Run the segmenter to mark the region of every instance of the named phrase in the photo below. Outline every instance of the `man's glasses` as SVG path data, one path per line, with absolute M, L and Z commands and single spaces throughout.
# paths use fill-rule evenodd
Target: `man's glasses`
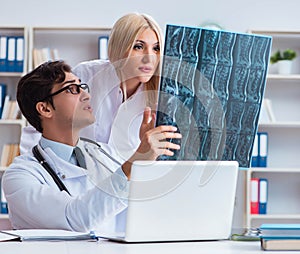
M 40 101 L 44 101 L 49 98 L 54 96 L 66 90 L 72 94 L 78 94 L 80 93 L 80 89 L 83 89 L 85 91 L 90 92 L 89 87 L 87 84 L 83 83 L 84 84 L 71 84 L 47 96 L 40 100 Z

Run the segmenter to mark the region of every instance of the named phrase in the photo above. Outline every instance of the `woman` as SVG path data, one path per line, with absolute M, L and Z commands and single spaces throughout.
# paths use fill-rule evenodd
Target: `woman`
M 108 45 L 108 61 L 98 60 L 89 61 L 81 63 L 72 70 L 77 76 L 81 78 L 81 82 L 89 84 L 92 97 L 91 102 L 96 118 L 96 123 L 84 129 L 81 136 L 107 144 L 106 149 L 112 150 L 116 151 L 122 163 L 129 158 L 140 142 L 139 133 L 139 129 L 141 125 L 144 108 L 149 105 L 153 110 L 156 104 L 160 65 L 160 49 L 162 46 L 162 38 L 161 31 L 157 23 L 149 15 L 134 13 L 130 13 L 120 18 L 114 25 L 112 29 Z M 21 143 L 21 153 L 35 145 L 31 136 L 25 134 L 32 133 L 32 129 L 22 132 Z

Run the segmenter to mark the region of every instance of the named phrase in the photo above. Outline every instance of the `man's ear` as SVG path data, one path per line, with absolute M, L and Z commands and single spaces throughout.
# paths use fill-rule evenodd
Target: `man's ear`
M 36 105 L 36 109 L 39 113 L 40 115 L 44 117 L 49 118 L 52 116 L 53 112 L 53 107 L 51 107 L 50 103 L 46 102 L 38 102 Z

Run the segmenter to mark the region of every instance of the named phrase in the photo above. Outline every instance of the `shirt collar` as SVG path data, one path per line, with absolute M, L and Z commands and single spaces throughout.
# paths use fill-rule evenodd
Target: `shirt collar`
M 47 139 L 46 138 L 42 136 L 40 140 L 40 146 L 44 149 L 49 147 L 57 156 L 66 161 L 70 161 L 73 151 L 74 147 L 69 145 Z

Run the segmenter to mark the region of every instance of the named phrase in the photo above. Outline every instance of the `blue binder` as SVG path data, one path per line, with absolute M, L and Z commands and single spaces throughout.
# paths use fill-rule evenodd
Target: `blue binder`
M 16 54 L 15 56 L 16 48 L 16 42 L 15 44 L 16 39 L 15 36 L 9 36 L 7 39 L 7 71 L 10 72 L 15 72 L 15 60 Z
M 24 60 L 24 37 L 22 36 L 18 36 L 20 37 L 16 37 L 15 46 L 15 71 L 18 72 L 23 72 Z
M 258 139 L 259 135 L 258 132 L 255 136 L 253 147 L 252 155 L 251 166 L 252 167 L 257 167 L 259 166 L 258 161 L 259 163 L 259 143 L 258 145 L 259 140 Z
M 99 36 L 98 41 L 98 58 L 100 59 L 107 60 L 108 58 L 108 41 L 109 37 L 107 36 Z
M 267 213 L 267 209 L 268 193 L 268 180 L 264 178 L 260 178 L 259 181 L 259 214 L 265 214 Z
M 7 86 L 5 84 L 1 83 L 0 84 L 0 118 L 1 120 L 2 114 L 4 103 L 5 98 L 6 94 Z
M 267 163 L 268 149 L 268 133 L 266 132 L 260 132 L 259 135 L 259 167 L 267 167 Z
M 6 72 L 7 70 L 7 37 L 5 36 L 0 36 L 0 72 Z
M 1 194 L 1 201 L 0 199 L 1 203 L 1 208 L 0 212 L 3 214 L 8 214 L 8 206 L 7 201 L 4 195 L 4 193 L 2 187 L 0 188 Z

